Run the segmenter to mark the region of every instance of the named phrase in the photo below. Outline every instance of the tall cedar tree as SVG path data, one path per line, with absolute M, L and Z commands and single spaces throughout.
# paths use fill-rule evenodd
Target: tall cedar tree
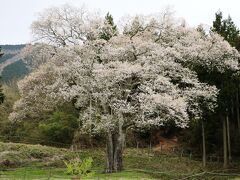
M 219 99 L 219 105 L 220 109 L 225 111 L 225 116 L 223 119 L 223 135 L 224 163 L 225 168 L 228 165 L 227 160 L 231 160 L 231 150 L 230 146 L 232 146 L 230 142 L 231 141 L 230 134 L 230 130 L 231 126 L 229 126 L 229 115 L 230 117 L 231 123 L 235 123 L 236 118 L 237 120 L 238 128 L 240 132 L 239 106 L 239 78 L 237 77 L 233 77 L 229 78 L 228 76 L 224 75 L 221 79 L 222 83 L 220 89 L 221 89 Z M 230 45 L 234 47 L 239 51 L 240 51 L 240 34 L 239 30 L 236 26 L 229 15 L 227 19 L 223 19 L 222 11 L 218 11 L 215 15 L 215 21 L 213 21 L 213 24 L 212 31 L 216 32 L 222 36 L 225 40 L 229 42 Z M 233 134 L 235 129 L 231 129 L 231 134 Z M 237 146 L 238 142 L 231 142 Z M 228 155 L 228 159 L 226 158 L 227 154 Z M 234 133 L 234 137 L 236 136 Z M 227 123 L 227 128 L 226 126 Z
M 213 24 L 212 31 L 216 32 L 219 34 L 234 47 L 239 51 L 240 49 L 240 37 L 239 30 L 234 23 L 231 17 L 229 15 L 227 19 L 223 19 L 223 16 L 221 11 L 217 11 L 219 12 L 215 13 L 215 19 L 213 22 Z

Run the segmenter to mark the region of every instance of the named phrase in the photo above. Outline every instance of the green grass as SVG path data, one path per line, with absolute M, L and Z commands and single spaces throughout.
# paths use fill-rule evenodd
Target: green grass
M 93 171 L 95 172 L 94 176 L 87 179 L 156 179 L 178 179 L 190 176 L 194 174 L 199 174 L 198 176 L 189 178 L 190 179 L 228 179 L 235 176 L 226 176 L 214 174 L 208 174 L 203 172 L 223 172 L 222 168 L 222 164 L 216 163 L 208 163 L 207 168 L 202 168 L 201 163 L 202 162 L 171 155 L 166 155 L 153 153 L 149 154 L 147 149 L 127 149 L 124 154 L 124 166 L 125 170 L 119 173 L 107 174 L 103 173 L 105 161 L 104 149 L 89 149 L 76 152 L 72 152 L 66 149 L 61 149 L 38 145 L 30 145 L 10 143 L 0 143 L 0 167 L 3 169 L 0 172 L 0 179 L 49 179 L 71 179 L 72 176 L 66 174 L 65 171 L 63 160 L 68 160 L 77 157 L 83 158 L 90 157 L 94 159 Z M 235 169 L 224 173 L 236 173 L 240 172 L 239 166 L 234 166 Z M 9 167 L 1 163 L 4 159 L 11 162 Z
M 31 168 L 27 167 L 29 168 L 21 168 L 15 169 L 11 171 L 5 171 L 1 172 L 0 176 L 0 180 L 1 178 L 8 179 L 38 179 L 43 178 L 48 179 L 46 178 L 55 179 L 70 179 L 75 176 L 68 175 L 65 173 L 65 169 L 61 168 L 48 168 L 50 169 L 42 168 Z M 80 178 L 83 179 L 122 179 L 120 178 L 129 179 L 153 179 L 151 176 L 142 172 L 134 171 L 128 172 L 130 171 L 125 171 L 118 173 L 106 174 L 95 170 L 95 174 L 91 177 L 87 178 Z

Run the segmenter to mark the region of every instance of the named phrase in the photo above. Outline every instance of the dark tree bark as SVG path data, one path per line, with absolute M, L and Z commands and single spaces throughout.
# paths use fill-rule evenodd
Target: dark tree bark
M 236 93 L 236 111 L 237 119 L 239 134 L 240 132 L 240 118 L 239 105 L 239 87 L 238 90 Z
M 230 163 L 232 158 L 231 155 L 231 148 L 230 133 L 229 122 L 229 118 L 227 114 L 226 116 L 226 123 L 227 127 L 226 125 L 227 129 L 227 138 L 228 152 L 228 160 Z
M 228 144 L 227 146 L 227 135 L 226 124 L 226 120 L 224 117 L 222 121 L 223 123 L 223 148 L 224 162 L 223 167 L 226 168 L 228 167 L 228 161 L 227 150 L 228 152 L 227 148 Z
M 118 126 L 119 126 L 117 130 L 114 132 L 113 132 L 109 130 L 107 136 L 107 158 L 106 171 L 107 173 L 118 172 L 123 170 L 123 153 L 125 142 L 125 133 L 123 129 L 123 122 L 121 118 L 120 118 Z
M 204 123 L 202 119 L 202 143 L 203 153 L 202 151 L 203 155 L 202 153 L 202 159 L 203 167 L 206 167 L 206 147 L 205 138 L 205 134 Z

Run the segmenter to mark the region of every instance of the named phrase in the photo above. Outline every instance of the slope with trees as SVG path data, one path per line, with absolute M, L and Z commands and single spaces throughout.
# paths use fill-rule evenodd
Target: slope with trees
M 20 53 L 21 51 L 25 46 L 26 45 L 1 45 L 4 54 L 0 59 L 0 72 L 2 77 L 2 81 L 5 82 L 10 82 L 10 81 L 15 79 L 19 79 L 23 78 L 27 73 L 28 75 L 28 70 L 25 64 L 25 63 L 22 62 Z

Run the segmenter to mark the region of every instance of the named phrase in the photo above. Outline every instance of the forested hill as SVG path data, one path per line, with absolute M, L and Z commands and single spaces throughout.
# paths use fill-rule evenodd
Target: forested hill
M 0 45 L 4 54 L 0 59 L 0 72 L 2 79 L 4 82 L 8 82 L 14 79 L 18 79 L 23 77 L 24 76 L 28 73 L 28 69 L 27 68 L 21 59 L 19 53 L 20 55 L 20 51 L 25 47 L 25 44 L 21 44 L 19 45 Z

